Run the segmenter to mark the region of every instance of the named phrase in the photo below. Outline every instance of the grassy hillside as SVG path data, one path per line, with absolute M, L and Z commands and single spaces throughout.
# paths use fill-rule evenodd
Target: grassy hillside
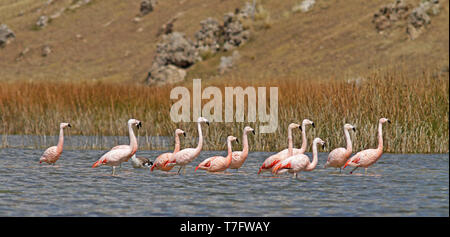
M 5 0 L 0 2 L 0 23 L 5 23 L 16 33 L 16 39 L 11 44 L 0 50 L 0 80 L 56 80 L 61 81 L 98 80 L 112 82 L 143 82 L 152 62 L 157 42 L 161 39 L 156 34 L 159 28 L 176 14 L 181 14 L 174 26 L 174 30 L 184 32 L 189 38 L 194 39 L 194 33 L 200 29 L 200 21 L 211 16 L 221 21 L 225 12 L 233 11 L 237 7 L 242 7 L 246 1 L 241 0 L 172 0 L 158 1 L 153 12 L 143 17 L 140 22 L 133 22 L 134 17 L 139 13 L 139 0 L 122 1 L 118 0 L 93 0 L 88 4 L 74 10 L 67 10 L 41 30 L 33 26 L 40 15 L 52 15 L 60 9 L 72 5 L 76 0 L 60 0 L 46 6 L 47 0 Z M 293 13 L 292 8 L 301 0 L 262 0 L 258 1 L 267 13 L 264 25 L 253 30 L 251 40 L 238 49 L 242 56 L 235 70 L 221 77 L 273 78 L 282 76 L 313 78 L 344 78 L 360 76 L 382 68 L 394 68 L 399 64 L 414 75 L 428 67 L 441 69 L 448 64 L 449 20 L 449 1 L 441 1 L 441 13 L 433 18 L 425 33 L 415 40 L 409 40 L 401 23 L 385 34 L 378 34 L 371 22 L 373 14 L 383 5 L 394 0 L 357 1 L 318 0 L 311 11 Z M 188 79 L 198 77 L 206 79 L 218 76 L 217 69 L 222 53 L 188 68 Z M 46 57 L 41 57 L 41 47 L 47 44 L 52 47 L 52 53 Z M 25 48 L 29 48 L 28 52 L 23 58 L 16 60 Z M 414 6 L 420 1 L 409 0 Z

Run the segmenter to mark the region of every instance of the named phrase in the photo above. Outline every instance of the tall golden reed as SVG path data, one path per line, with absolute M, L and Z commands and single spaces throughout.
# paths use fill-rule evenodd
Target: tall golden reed
M 432 73 L 425 73 L 417 79 L 408 78 L 402 73 L 376 73 L 354 81 L 330 80 L 306 80 L 299 78 L 279 78 L 272 80 L 244 80 L 240 78 L 232 78 L 228 80 L 202 80 L 203 88 L 212 84 L 222 89 L 226 86 L 275 86 L 279 87 L 279 122 L 277 131 L 272 134 L 260 134 L 250 136 L 251 150 L 268 151 L 277 151 L 287 147 L 286 128 L 289 123 L 294 122 L 300 123 L 305 118 L 313 120 L 317 127 L 307 129 L 309 145 L 314 137 L 320 137 L 329 143 L 326 152 L 338 146 L 345 146 L 342 128 L 345 122 L 357 125 L 357 132 L 352 135 L 355 151 L 377 146 L 377 122 L 380 117 L 389 117 L 393 123 L 384 127 L 385 151 L 395 153 L 449 153 L 448 115 L 449 111 L 449 87 L 448 74 L 443 76 Z M 140 139 L 149 140 L 149 136 L 172 135 L 175 128 L 180 127 L 188 133 L 191 139 L 185 139 L 182 145 L 189 146 L 196 144 L 196 127 L 194 123 L 173 123 L 169 116 L 170 107 L 174 101 L 170 100 L 169 95 L 173 85 L 156 88 L 138 84 L 81 83 L 38 82 L 0 82 L 0 134 L 56 135 L 58 131 L 58 124 L 63 121 L 69 121 L 73 126 L 69 135 L 90 135 L 95 136 L 118 135 L 127 136 L 126 120 L 133 117 L 143 121 L 143 129 L 139 131 Z M 205 149 L 225 149 L 225 136 L 232 134 L 240 137 L 244 126 L 249 125 L 257 128 L 259 123 L 212 123 L 210 127 L 205 127 L 206 142 Z M 297 147 L 301 141 L 300 132 L 293 134 Z M 147 142 L 147 146 L 139 149 L 162 149 Z M 191 84 L 187 82 L 184 86 L 191 88 Z

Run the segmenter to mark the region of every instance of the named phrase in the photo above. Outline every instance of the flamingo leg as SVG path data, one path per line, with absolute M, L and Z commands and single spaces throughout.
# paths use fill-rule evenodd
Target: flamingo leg
M 184 166 L 180 166 L 179 170 L 178 170 L 177 174 L 180 174 L 180 172 L 183 167 Z
M 115 174 L 115 170 L 116 166 L 112 166 L 112 173 L 113 177 Z
M 183 167 L 183 175 L 187 174 L 186 173 L 186 170 L 184 165 Z
M 358 168 L 360 167 L 357 167 L 353 169 L 350 173 L 351 175 L 353 172 L 354 171 Z
M 364 170 L 364 174 L 366 174 L 368 169 L 369 168 L 365 168 Z
M 342 173 L 342 171 L 340 167 L 339 170 L 340 168 L 340 173 Z

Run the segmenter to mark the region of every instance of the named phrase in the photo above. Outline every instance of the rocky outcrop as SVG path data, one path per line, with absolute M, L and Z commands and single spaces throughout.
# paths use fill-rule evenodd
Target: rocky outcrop
M 381 32 L 391 27 L 397 21 L 406 19 L 408 17 L 411 7 L 403 2 L 402 0 L 397 0 L 396 2 L 382 6 L 377 13 L 374 14 L 372 22 L 373 23 L 375 24 L 375 27 L 378 32 Z
M 167 66 L 163 66 L 157 67 L 151 70 L 150 71 L 146 80 L 148 84 L 153 85 L 162 85 L 168 83 L 170 84 L 179 82 L 184 80 L 184 79 L 186 75 L 186 71 L 173 65 L 165 65 Z
M 183 33 L 178 32 L 174 32 L 167 35 L 163 35 L 163 39 L 162 42 L 158 43 L 156 53 L 153 64 L 160 66 L 169 65 L 174 65 L 178 67 L 185 68 L 190 66 L 195 63 L 199 59 L 197 50 L 194 44 L 191 40 L 187 39 Z
M 223 49 L 224 51 L 228 51 L 246 42 L 250 37 L 250 31 L 246 29 L 244 29 L 243 25 L 239 17 L 240 17 L 239 12 L 237 14 L 231 13 L 227 13 L 224 17 L 223 29 L 224 33 L 224 42 Z
M 6 24 L 1 24 L 0 27 L 0 47 L 4 47 L 14 40 L 16 37 L 13 31 L 11 29 L 10 30 Z
M 148 0 L 143 0 L 140 5 L 140 15 L 142 16 L 146 15 L 151 12 L 153 11 L 153 5 L 152 1 Z
M 163 35 L 163 39 L 157 46 L 156 54 L 154 58 L 152 66 L 148 74 L 147 81 L 150 84 L 172 83 L 183 80 L 186 75 L 184 69 L 189 67 L 199 60 L 198 51 L 192 41 L 186 38 L 184 34 L 179 32 L 174 32 L 167 35 Z
M 431 15 L 438 15 L 440 6 L 438 0 L 427 0 L 420 3 L 418 7 L 414 8 L 409 4 L 404 3 L 402 0 L 396 0 L 394 3 L 386 5 L 380 8 L 378 12 L 374 14 L 372 22 L 375 26 L 376 30 L 381 33 L 390 28 L 397 22 L 401 22 L 406 23 L 406 31 L 410 38 L 414 40 L 423 32 L 425 31 L 426 26 L 431 23 Z
M 414 8 L 409 16 L 408 21 L 407 32 L 412 40 L 416 39 L 421 33 L 425 31 L 426 26 L 431 23 L 431 19 L 430 15 L 438 15 L 440 6 L 438 0 L 430 0 L 421 3 L 418 7 Z

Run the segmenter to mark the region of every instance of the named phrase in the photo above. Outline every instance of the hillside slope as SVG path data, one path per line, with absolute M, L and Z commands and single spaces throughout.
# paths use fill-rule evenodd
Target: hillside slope
M 4 48 L 0 49 L 0 80 L 60 80 L 65 81 L 88 80 L 97 80 L 113 82 L 143 82 L 151 65 L 157 44 L 161 37 L 156 35 L 160 27 L 175 15 L 181 14 L 174 26 L 174 31 L 184 32 L 191 40 L 200 28 L 199 22 L 209 16 L 221 20 L 224 14 L 244 5 L 246 0 L 172 0 L 158 1 L 153 12 L 145 16 L 138 22 L 132 21 L 139 12 L 140 0 L 123 1 L 119 0 L 95 0 L 74 10 L 66 10 L 44 28 L 38 29 L 34 26 L 39 16 L 53 14 L 63 7 L 69 6 L 77 1 L 69 0 L 60 0 L 46 6 L 47 0 L 36 1 L 26 0 L 5 0 L 0 2 L 0 22 L 8 25 L 15 33 L 16 39 Z M 400 23 L 384 34 L 378 34 L 372 22 L 373 15 L 383 5 L 393 2 L 392 0 L 361 1 L 357 0 L 338 1 L 334 0 L 317 0 L 311 11 L 293 13 L 292 8 L 301 0 L 263 0 L 259 3 L 268 13 L 266 27 L 254 30 L 250 41 L 238 48 L 241 58 L 233 71 L 221 76 L 217 71 L 221 56 L 230 53 L 221 53 L 196 64 L 188 69 L 188 78 L 237 77 L 260 78 L 294 77 L 303 78 L 342 78 L 355 77 L 384 68 L 400 67 L 415 74 L 427 67 L 448 70 L 449 56 L 449 1 L 440 1 L 441 7 L 440 13 L 433 17 L 425 32 L 417 40 L 410 40 L 406 34 L 405 24 Z M 45 57 L 40 56 L 43 45 L 51 45 L 52 53 Z M 27 47 L 29 51 L 22 57 L 18 57 Z M 409 2 L 416 6 L 419 0 Z

